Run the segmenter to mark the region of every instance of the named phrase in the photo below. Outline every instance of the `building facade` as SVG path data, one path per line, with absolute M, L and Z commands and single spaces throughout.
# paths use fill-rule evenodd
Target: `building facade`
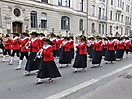
M 93 35 L 98 34 L 103 35 L 107 34 L 108 35 L 113 35 L 117 34 L 124 35 L 129 35 L 129 34 L 131 27 L 131 0 L 1 0 L 0 3 L 0 32 L 3 33 L 9 33 L 16 32 L 21 33 L 26 31 L 30 32 L 35 31 L 45 33 L 50 33 L 54 28 L 54 33 L 59 34 L 66 35 L 66 31 L 70 31 L 68 32 L 72 34 L 75 35 L 82 33 L 83 30 L 85 30 L 85 35 Z

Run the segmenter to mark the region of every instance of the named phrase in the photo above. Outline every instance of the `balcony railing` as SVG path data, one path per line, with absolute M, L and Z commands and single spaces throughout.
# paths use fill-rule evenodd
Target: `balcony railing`
M 108 19 L 106 18 L 108 17 L 104 16 L 99 15 L 98 18 L 99 20 L 103 20 L 106 21 Z
M 126 22 L 125 25 L 131 25 L 131 22 Z
M 122 12 L 123 11 L 122 7 L 120 7 L 116 6 L 116 10 L 120 12 Z

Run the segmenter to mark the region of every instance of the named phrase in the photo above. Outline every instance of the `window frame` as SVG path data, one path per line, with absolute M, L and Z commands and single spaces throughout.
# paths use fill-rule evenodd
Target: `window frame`
M 70 18 L 67 16 L 62 16 L 61 19 L 61 29 L 68 30 L 70 30 Z M 66 25 L 66 20 L 68 23 L 68 25 Z

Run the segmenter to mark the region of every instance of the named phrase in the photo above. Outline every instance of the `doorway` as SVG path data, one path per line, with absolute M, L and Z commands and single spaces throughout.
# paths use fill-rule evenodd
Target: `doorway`
M 18 22 L 13 22 L 12 24 L 12 28 L 13 32 L 20 34 L 22 33 L 22 23 Z

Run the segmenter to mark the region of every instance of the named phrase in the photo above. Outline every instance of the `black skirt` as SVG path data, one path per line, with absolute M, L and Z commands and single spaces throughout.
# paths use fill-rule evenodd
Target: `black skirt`
M 38 70 L 40 65 L 39 63 L 41 63 L 39 62 L 40 60 L 36 58 L 36 60 L 35 57 L 36 57 L 37 52 L 32 52 L 30 53 L 27 63 L 26 63 L 25 70 L 30 72 L 30 71 L 33 71 L 33 70 Z M 35 60 L 34 60 L 35 59 Z
M 86 68 L 87 66 L 87 55 L 81 55 L 78 53 L 77 52 L 73 66 L 73 68 Z
M 102 56 L 105 56 L 107 48 L 102 48 Z
M 114 50 L 108 50 L 106 51 L 105 60 L 108 61 L 116 61 L 116 57 L 115 52 Z
M 74 48 L 71 48 L 70 51 L 70 56 L 71 60 L 74 59 Z
M 124 50 L 122 49 L 117 49 L 116 52 L 116 58 L 120 58 L 119 59 L 123 58 L 124 52 Z
M 130 46 L 130 52 L 132 52 L 132 46 Z
M 59 57 L 60 57 L 60 54 L 61 48 L 58 48 L 56 52 L 56 56 Z
M 93 56 L 93 50 L 91 46 L 90 49 L 90 53 L 89 58 L 92 58 Z
M 51 61 L 43 61 L 41 65 L 38 73 L 37 78 L 52 78 L 61 77 L 61 75 L 54 61 L 53 60 Z
M 100 64 L 102 59 L 102 51 L 96 51 L 94 50 L 92 54 L 92 64 Z
M 62 50 L 60 54 L 59 63 L 62 64 L 70 64 L 71 63 L 70 52 L 71 51 L 66 52 Z
M 86 47 L 88 55 L 90 55 L 91 47 L 88 46 Z

